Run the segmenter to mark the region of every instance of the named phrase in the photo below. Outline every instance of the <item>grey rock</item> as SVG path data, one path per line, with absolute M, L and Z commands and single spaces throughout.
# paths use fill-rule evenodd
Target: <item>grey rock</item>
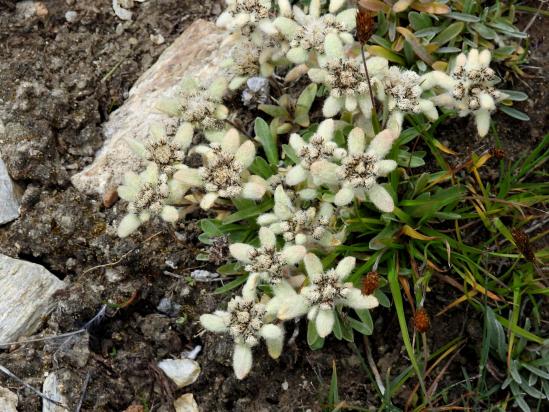
M 176 412 L 199 412 L 198 404 L 196 402 L 192 393 L 188 393 L 181 396 L 175 400 L 174 405 Z
M 189 359 L 166 359 L 158 362 L 158 367 L 163 370 L 168 377 L 175 383 L 178 388 L 182 388 L 196 382 L 201 371 L 200 366 L 196 361 Z
M 6 167 L 2 159 L 0 157 L 0 225 L 11 221 L 15 219 L 19 216 L 19 203 L 14 188 L 14 186 L 9 175 Z
M 55 304 L 52 295 L 58 290 L 64 288 L 65 284 L 41 265 L 13 258 L 0 254 L 0 343 L 15 341 L 21 337 L 30 335 L 38 329 L 44 316 L 49 315 Z
M 261 77 L 252 77 L 246 81 L 246 87 L 242 93 L 242 101 L 245 106 L 252 108 L 254 108 L 261 104 L 267 103 L 269 98 L 269 94 L 270 88 L 268 79 Z
M 17 412 L 18 399 L 17 395 L 6 388 L 0 386 L 0 411 L 5 412 Z
M 181 310 L 182 306 L 168 298 L 164 297 L 165 298 L 162 298 L 157 307 L 158 311 L 167 315 L 171 317 L 175 317 L 178 316 Z
M 48 398 L 58 402 L 65 406 L 69 404 L 67 400 L 63 393 L 63 386 L 56 372 L 50 372 L 46 378 L 43 384 L 43 392 Z M 43 400 L 42 412 L 65 412 L 68 410 L 67 408 L 48 401 L 47 400 Z
M 107 190 L 120 184 L 125 172 L 140 170 L 141 160 L 128 146 L 126 139 L 132 138 L 142 142 L 147 139 L 149 126 L 152 122 L 170 123 L 173 119 L 155 109 L 155 103 L 162 97 L 172 96 L 176 93 L 178 84 L 186 76 L 190 75 L 207 83 L 223 74 L 222 62 L 227 59 L 236 39 L 217 27 L 214 23 L 203 20 L 197 20 L 186 29 L 162 54 L 156 63 L 139 78 L 130 91 L 127 101 L 113 113 L 103 127 L 106 142 L 96 155 L 95 161 L 81 172 L 72 176 L 71 181 L 78 190 L 87 194 L 104 194 Z

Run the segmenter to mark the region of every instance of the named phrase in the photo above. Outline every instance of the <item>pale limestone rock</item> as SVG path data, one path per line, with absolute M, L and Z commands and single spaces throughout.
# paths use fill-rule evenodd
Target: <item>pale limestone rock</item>
M 176 400 L 174 402 L 174 407 L 177 412 L 199 412 L 198 406 L 194 398 L 192 393 L 188 393 L 181 396 Z
M 89 194 L 97 193 L 102 194 L 121 183 L 124 173 L 131 170 L 138 171 L 141 166 L 141 160 L 127 145 L 125 138 L 133 138 L 139 141 L 147 140 L 149 126 L 152 122 L 173 123 L 173 119 L 153 108 L 161 97 L 174 96 L 180 81 L 189 75 L 207 84 L 224 74 L 220 64 L 228 58 L 236 39 L 226 32 L 216 27 L 214 23 L 199 19 L 193 23 L 164 51 L 155 64 L 140 77 L 129 92 L 129 98 L 121 107 L 111 114 L 103 129 L 106 139 L 103 147 L 99 150 L 93 163 L 81 172 L 73 176 L 71 180 L 74 186 L 82 192 Z
M 18 399 L 17 395 L 6 388 L 0 386 L 0 411 L 5 412 L 17 412 Z
M 8 173 L 8 171 L 2 159 L 0 157 L 0 225 L 11 221 L 15 219 L 19 216 L 19 204 L 12 181 Z
M 190 385 L 196 381 L 201 371 L 199 364 L 195 361 L 190 359 L 167 359 L 159 362 L 158 367 L 163 370 L 166 375 L 180 388 Z
M 67 407 L 68 403 L 67 398 L 63 394 L 63 385 L 55 372 L 50 372 L 46 378 L 43 384 L 43 388 L 42 392 L 50 399 L 58 402 Z M 48 401 L 44 399 L 42 405 L 42 412 L 67 412 L 68 408 L 56 404 Z
M 39 327 L 43 317 L 47 315 L 53 308 L 55 302 L 52 296 L 56 291 L 63 288 L 65 284 L 42 266 L 37 264 L 13 258 L 0 254 L 0 344 L 15 341 L 23 336 L 27 336 L 35 332 Z

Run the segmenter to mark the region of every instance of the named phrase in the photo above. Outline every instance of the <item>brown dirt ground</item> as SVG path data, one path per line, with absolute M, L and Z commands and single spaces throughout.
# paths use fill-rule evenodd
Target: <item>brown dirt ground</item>
M 322 350 L 311 352 L 306 345 L 304 323 L 286 325 L 288 336 L 296 326 L 300 335 L 277 362 L 270 359 L 262 349 L 255 351 L 255 366 L 247 380 L 235 380 L 230 363 L 231 342 L 209 334 L 198 335 L 197 317 L 220 306 L 229 297 L 211 295 L 214 285 L 200 284 L 190 287 L 183 277 L 200 264 L 194 258 L 199 250 L 197 215 L 179 224 L 175 231 L 159 221 L 142 229 L 138 235 L 122 240 L 115 237 L 112 223 L 121 215 L 123 204 L 105 208 L 99 200 L 79 194 L 69 183 L 70 176 L 90 163 L 103 140 L 100 124 L 123 102 L 132 84 L 184 28 L 196 18 L 214 18 L 221 10 L 220 1 L 154 0 L 135 4 L 133 23 L 119 21 L 106 0 L 46 0 L 47 16 L 26 18 L 15 16 L 13 0 L 0 0 L 0 115 L 13 140 L 1 143 L 6 163 L 23 194 L 21 218 L 0 228 L 0 253 L 40 263 L 70 284 L 59 296 L 59 306 L 44 322 L 43 336 L 78 330 L 97 313 L 103 304 L 108 304 L 107 315 L 94 324 L 89 333 L 62 345 L 60 340 L 15 346 L 0 352 L 0 363 L 32 385 L 40 388 L 45 371 L 57 370 L 64 380 L 73 410 L 83 391 L 83 384 L 89 372 L 90 376 L 82 411 L 122 411 L 131 405 L 145 404 L 157 411 L 170 411 L 172 399 L 190 390 L 203 411 L 321 411 L 331 376 L 332 360 L 337 360 L 340 395 L 348 404 L 368 408 L 375 394 L 351 347 L 330 337 Z M 546 131 L 547 91 L 542 75 L 547 72 L 547 41 L 541 24 L 534 25 L 528 79 L 508 79 L 516 89 L 528 92 L 533 98 L 519 105 L 533 120 L 525 125 L 499 113 L 495 118 L 502 146 L 515 159 L 536 144 Z M 474 374 L 481 324 L 477 314 L 462 310 L 439 317 L 428 335 L 430 347 L 437 348 L 459 335 L 470 338 L 439 386 L 462 378 L 461 367 Z M 408 365 L 400 337 L 397 318 L 388 310 L 379 310 L 370 343 L 382 375 L 389 369 L 394 377 Z M 203 370 L 196 384 L 177 392 L 153 366 L 157 360 L 180 354 L 198 344 L 204 347 L 198 359 Z M 465 119 L 441 126 L 440 140 L 464 154 L 478 145 L 492 145 L 493 140 L 464 144 L 475 134 L 471 120 Z M 15 381 L 0 375 L 0 384 L 19 394 L 21 412 L 35 412 L 41 409 L 41 399 Z M 426 309 L 434 313 L 458 296 L 442 283 L 436 284 Z M 157 311 L 158 302 L 165 297 L 182 306 L 180 314 L 172 318 Z M 150 35 L 161 33 L 167 41 L 159 46 L 150 41 Z M 64 16 L 69 9 L 78 12 L 77 22 L 68 23 Z M 404 387 L 398 397 L 404 402 L 411 388 Z M 90 268 L 110 262 L 118 262 L 110 267 Z M 176 279 L 165 271 L 181 276 Z

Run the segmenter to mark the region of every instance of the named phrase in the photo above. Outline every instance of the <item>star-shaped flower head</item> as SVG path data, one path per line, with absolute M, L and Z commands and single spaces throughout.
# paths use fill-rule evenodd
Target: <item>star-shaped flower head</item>
M 342 160 L 336 174 L 342 187 L 335 195 L 334 203 L 339 206 L 347 205 L 356 197 L 363 201 L 367 195 L 377 208 L 384 212 L 392 212 L 394 208 L 394 203 L 388 191 L 376 182 L 377 177 L 386 175 L 395 169 L 397 165 L 395 161 L 382 159 L 389 152 L 394 141 L 397 137 L 394 132 L 388 129 L 384 130 L 375 136 L 367 148 L 364 133 L 361 128 L 354 128 L 348 136 L 348 154 Z
M 315 134 L 309 138 L 308 142 L 303 139 L 299 134 L 295 133 L 290 136 L 289 143 L 296 153 L 299 160 L 299 163 L 288 170 L 286 177 L 286 184 L 290 186 L 295 186 L 305 181 L 310 178 L 314 185 L 330 182 L 333 178 L 336 165 L 331 162 L 344 156 L 345 150 L 338 147 L 333 141 L 335 125 L 333 119 L 325 119 L 319 126 Z
M 279 288 L 277 300 L 278 306 L 277 316 L 284 320 L 300 316 L 306 313 L 309 320 L 314 321 L 319 337 L 325 337 L 332 332 L 335 320 L 335 310 L 338 305 L 346 306 L 356 309 L 371 309 L 377 307 L 379 303 L 376 297 L 372 295 L 363 295 L 360 290 L 345 280 L 354 269 L 356 262 L 355 257 L 347 257 L 341 260 L 335 269 L 324 270 L 320 258 L 309 252 L 304 258 L 305 267 L 308 275 L 309 284 L 301 289 L 300 293 L 296 294 L 289 288 Z
M 167 132 L 165 127 L 158 123 L 152 123 L 149 129 L 149 138 L 144 144 L 131 138 L 128 142 L 130 146 L 137 154 L 148 162 L 156 164 L 161 175 L 165 175 L 170 179 L 177 169 L 180 168 L 185 158 L 187 150 L 192 142 L 193 132 L 192 126 L 188 123 L 184 123 L 179 127 L 175 133 L 170 130 L 174 129 L 168 125 Z
M 182 122 L 190 124 L 195 129 L 202 130 L 210 140 L 220 135 L 219 131 L 223 130 L 225 126 L 224 119 L 226 119 L 228 114 L 228 108 L 222 104 L 222 99 L 227 89 L 227 81 L 223 78 L 216 79 L 208 88 L 201 85 L 194 79 L 190 78 L 186 78 L 181 83 L 179 87 L 179 94 L 175 97 L 162 99 L 157 102 L 156 107 L 171 116 L 180 118 Z
M 431 98 L 436 105 L 458 110 L 460 116 L 474 115 L 479 135 L 483 137 L 488 133 L 491 113 L 496 110 L 496 104 L 507 96 L 493 86 L 500 81 L 494 70 L 490 68 L 491 55 L 489 50 L 484 50 L 480 52 L 476 49 L 471 49 L 467 56 L 463 53 L 458 56 L 453 70 L 450 77 L 440 72 L 433 72 L 427 76 L 426 80 L 429 84 L 442 86 L 447 92 Z
M 312 206 L 306 209 L 296 208 L 281 184 L 276 189 L 274 195 L 275 204 L 273 209 L 273 213 L 267 213 L 258 217 L 258 224 L 269 227 L 276 234 L 282 234 L 285 241 L 289 244 L 294 243 L 298 245 L 304 245 L 318 243 L 324 246 L 331 246 L 335 236 L 330 232 L 329 227 L 330 220 L 334 213 L 333 205 L 327 202 L 321 202 L 318 208 Z
M 124 178 L 124 184 L 118 187 L 118 193 L 121 198 L 129 202 L 128 207 L 128 213 L 122 220 L 118 228 L 118 235 L 121 237 L 126 237 L 136 230 L 141 224 L 148 221 L 151 216 L 158 215 L 164 220 L 170 222 L 175 222 L 179 217 L 177 209 L 170 205 L 181 199 L 187 188 L 172 180 L 168 180 L 166 174 L 160 174 L 158 166 L 154 163 L 150 163 L 144 171 L 138 175 L 133 172 L 128 172 Z
M 218 18 L 216 24 L 220 27 L 225 28 L 231 31 L 235 31 L 239 30 L 243 35 L 249 35 L 254 32 L 256 27 L 268 34 L 272 34 L 276 33 L 276 29 L 269 18 L 272 5 L 271 0 L 226 0 L 227 7 L 223 13 Z
M 231 255 L 241 262 L 245 264 L 245 270 L 252 275 L 259 275 L 263 280 L 275 285 L 279 283 L 284 279 L 288 277 L 290 266 L 299 263 L 303 258 L 306 252 L 305 247 L 300 245 L 287 245 L 279 251 L 276 245 L 276 235 L 270 228 L 262 227 L 259 231 L 260 247 L 256 248 L 250 245 L 243 243 L 233 243 L 229 248 Z
M 231 57 L 222 64 L 227 68 L 228 77 L 231 79 L 229 85 L 229 90 L 235 90 L 242 86 L 249 78 L 260 75 L 263 77 L 270 77 L 274 70 L 274 64 L 270 60 L 273 53 L 273 49 L 269 47 L 257 46 L 251 41 L 243 39 L 231 50 Z
M 325 117 L 333 117 L 344 109 L 353 112 L 359 109 L 367 118 L 371 117 L 372 104 L 369 92 L 369 87 L 362 61 L 359 57 L 354 58 L 346 56 L 343 44 L 337 35 L 331 33 L 326 36 L 324 45 L 326 56 L 318 60 L 321 68 L 311 68 L 307 74 L 314 83 L 323 84 L 329 89 L 330 93 L 323 106 L 323 113 Z M 388 64 L 386 59 L 379 57 L 370 57 L 366 62 L 371 79 L 374 79 L 386 71 Z
M 283 328 L 279 325 L 268 323 L 265 305 L 257 301 L 256 290 L 257 276 L 251 275 L 242 292 L 242 296 L 238 296 L 230 300 L 226 311 L 217 311 L 213 314 L 205 314 L 200 317 L 200 321 L 203 327 L 210 331 L 220 333 L 229 333 L 234 340 L 233 367 L 236 377 L 243 380 L 252 368 L 252 348 L 258 344 L 261 337 L 265 339 L 269 354 L 272 358 L 276 359 L 281 355 L 283 344 Z
M 380 87 L 378 87 L 378 99 L 386 103 L 390 113 L 387 124 L 390 129 L 394 131 L 396 135 L 400 135 L 405 113 L 422 113 L 426 115 L 429 120 L 433 121 L 438 118 L 438 113 L 432 101 L 421 97 L 425 89 L 423 87 L 423 78 L 413 71 L 409 70 L 403 70 L 396 66 L 391 66 L 380 80 Z
M 255 159 L 256 150 L 252 141 L 248 140 L 241 143 L 239 134 L 236 129 L 230 129 L 220 143 L 211 143 L 207 146 L 197 146 L 197 151 L 203 154 L 204 166 L 197 169 L 184 166 L 174 174 L 174 179 L 189 187 L 201 187 L 205 192 L 200 204 L 203 209 L 209 209 L 219 197 L 224 198 L 235 198 L 240 197 L 257 200 L 263 196 L 267 189 L 268 185 L 261 177 L 249 174 L 247 169 Z
M 287 54 L 287 57 L 292 63 L 299 64 L 307 62 L 309 58 L 309 53 L 314 52 L 321 54 L 325 54 L 325 39 L 328 34 L 333 34 L 339 37 L 344 44 L 352 44 L 354 40 L 353 36 L 350 32 L 355 28 L 355 19 L 356 9 L 347 9 L 337 14 L 333 14 L 344 4 L 340 1 L 330 1 L 330 12 L 325 14 L 321 14 L 320 0 L 312 0 L 309 6 L 308 15 L 300 7 L 294 6 L 293 10 L 293 18 L 281 16 L 274 20 L 274 24 L 278 29 L 290 42 L 290 49 Z

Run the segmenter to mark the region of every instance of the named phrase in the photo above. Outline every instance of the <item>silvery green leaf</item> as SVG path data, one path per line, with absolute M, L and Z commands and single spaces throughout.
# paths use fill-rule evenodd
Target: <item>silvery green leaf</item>
M 503 112 L 509 116 L 522 121 L 529 121 L 530 119 L 528 115 L 516 109 L 506 106 L 501 105 L 503 106 L 499 106 L 499 109 Z

